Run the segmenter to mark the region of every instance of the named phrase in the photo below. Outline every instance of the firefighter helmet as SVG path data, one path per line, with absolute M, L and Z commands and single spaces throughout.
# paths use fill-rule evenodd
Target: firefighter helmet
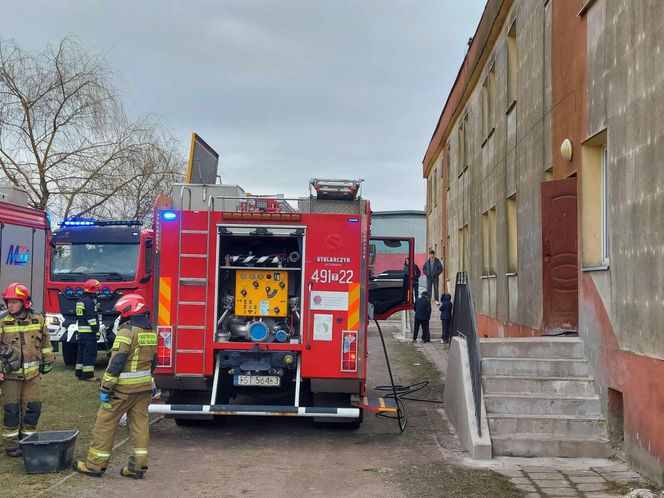
M 32 305 L 30 293 L 27 287 L 19 283 L 12 283 L 7 287 L 3 293 L 2 297 L 6 304 L 7 300 L 14 299 L 22 301 L 23 305 L 25 309 L 29 309 Z
M 140 314 L 144 312 L 146 307 L 145 299 L 141 295 L 135 294 L 128 294 L 119 298 L 114 307 L 115 310 L 119 312 L 121 316 L 125 318 L 134 315 Z
M 83 287 L 84 292 L 93 293 L 97 294 L 99 290 L 101 286 L 101 285 L 99 281 L 95 279 L 90 279 L 85 282 L 85 283 Z

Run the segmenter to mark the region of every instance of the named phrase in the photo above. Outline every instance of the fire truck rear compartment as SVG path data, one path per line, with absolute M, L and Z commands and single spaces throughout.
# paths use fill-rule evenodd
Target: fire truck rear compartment
M 301 335 L 300 310 L 302 281 L 302 250 L 304 243 L 304 229 L 273 227 L 241 227 L 227 226 L 219 228 L 219 265 L 217 279 L 217 305 L 215 342 L 287 343 L 298 342 Z

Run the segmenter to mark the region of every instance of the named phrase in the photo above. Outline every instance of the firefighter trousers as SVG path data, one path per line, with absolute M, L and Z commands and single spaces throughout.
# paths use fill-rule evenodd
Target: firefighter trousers
M 94 369 L 97 353 L 97 340 L 95 332 L 79 332 L 78 337 L 78 346 L 77 359 L 75 369 L 75 373 L 76 377 L 83 380 L 94 378 Z
M 40 399 L 40 388 L 41 380 L 38 376 L 29 380 L 5 380 L 2 387 L 4 392 L 3 407 L 4 415 L 2 433 L 4 444 L 6 451 L 12 451 L 19 448 L 18 440 L 36 432 L 38 423 L 41 413 L 42 403 Z
M 86 464 L 88 469 L 98 471 L 106 470 L 110 458 L 116 432 L 120 418 L 127 413 L 128 426 L 132 447 L 127 465 L 131 471 L 143 472 L 147 470 L 148 458 L 149 425 L 148 408 L 152 398 L 150 391 L 130 394 L 116 393 L 110 403 L 101 405 L 98 411 L 91 444 L 88 452 Z

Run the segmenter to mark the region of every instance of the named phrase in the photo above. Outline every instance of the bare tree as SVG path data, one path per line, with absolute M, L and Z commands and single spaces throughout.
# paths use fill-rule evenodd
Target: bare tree
M 11 183 L 28 191 L 32 206 L 40 209 L 53 208 L 58 216 L 101 214 L 106 210 L 102 207 L 111 199 L 125 209 L 129 207 L 128 200 L 133 199 L 134 215 L 145 216 L 147 199 L 164 190 L 165 182 L 177 177 L 184 161 L 172 138 L 154 122 L 146 118 L 132 123 L 125 114 L 118 93 L 112 83 L 112 73 L 102 58 L 88 55 L 75 41 L 66 38 L 56 47 L 48 46 L 43 53 L 24 52 L 15 42 L 0 41 L 0 171 Z

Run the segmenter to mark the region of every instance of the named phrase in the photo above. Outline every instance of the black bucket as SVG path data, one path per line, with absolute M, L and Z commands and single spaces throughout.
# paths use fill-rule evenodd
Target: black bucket
M 37 432 L 21 440 L 19 443 L 22 450 L 24 463 L 27 474 L 35 474 L 59 472 L 65 470 L 71 466 L 73 458 L 76 438 L 80 432 L 77 430 Z

